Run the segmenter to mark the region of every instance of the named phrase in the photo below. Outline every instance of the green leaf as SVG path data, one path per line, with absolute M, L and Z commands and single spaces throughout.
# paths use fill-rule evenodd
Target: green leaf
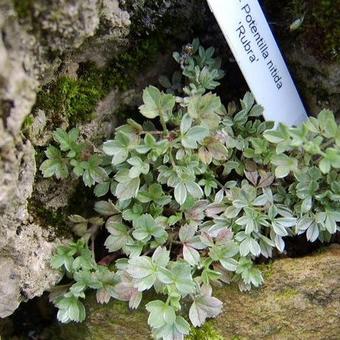
M 285 126 L 281 122 L 275 130 L 267 130 L 263 133 L 263 137 L 270 142 L 273 143 L 277 144 L 285 141 L 289 139 L 289 134 L 287 126 Z
M 146 242 L 152 238 L 150 237 L 159 238 L 160 238 L 167 235 L 165 231 L 162 227 L 157 225 L 153 217 L 149 214 L 144 214 L 137 218 L 133 221 L 133 225 L 135 230 L 132 233 L 135 239 L 141 241 Z
M 104 216 L 109 216 L 114 215 L 119 213 L 119 212 L 114 204 L 110 201 L 97 201 L 95 204 L 94 209 L 95 211 Z
M 83 161 L 79 162 L 73 159 L 70 164 L 74 166 L 74 172 L 78 175 L 82 175 L 83 181 L 86 186 L 90 187 L 97 183 L 101 183 L 105 182 L 109 178 L 104 168 L 101 167 L 102 160 L 101 157 L 95 154 L 96 155 L 92 155 L 88 161 Z
M 56 302 L 56 305 L 59 310 L 57 316 L 58 320 L 64 323 L 66 323 L 72 321 L 77 322 L 81 322 L 85 320 L 86 314 L 85 308 L 83 304 L 78 300 L 78 298 L 72 295 L 68 295 L 60 299 Z
M 108 141 L 103 144 L 103 150 L 106 155 L 113 156 L 112 160 L 112 164 L 115 165 L 121 164 L 122 162 L 126 161 L 127 158 L 129 153 L 127 148 L 119 144 L 119 142 L 115 140 L 110 140 L 112 141 Z
M 118 183 L 115 194 L 119 200 L 126 200 L 137 196 L 140 184 L 140 179 L 141 178 L 138 177 L 134 178 L 129 181 Z
M 222 302 L 216 298 L 211 296 L 212 291 L 210 286 L 203 286 L 199 295 L 194 298 L 194 301 L 191 306 L 189 312 L 189 316 L 190 320 L 194 327 L 198 327 L 202 326 L 205 322 L 207 318 L 213 318 L 220 314 L 222 310 Z
M 55 141 L 58 142 L 62 151 L 69 151 L 68 155 L 67 156 L 72 158 L 76 156 L 81 150 L 81 145 L 77 143 L 77 140 L 79 136 L 79 129 L 75 128 L 71 129 L 68 133 L 64 130 L 60 128 L 57 128 L 53 135 Z
M 327 231 L 331 234 L 332 234 L 336 233 L 337 227 L 337 222 L 340 222 L 340 212 L 338 211 L 326 211 L 326 217 L 324 225 L 325 225 Z
M 183 146 L 186 148 L 192 149 L 196 149 L 198 147 L 197 143 L 201 143 L 205 137 L 209 135 L 209 131 L 207 128 L 199 126 L 195 126 L 191 128 L 183 135 L 182 136 L 181 141 Z
M 209 164 L 212 162 L 212 155 L 208 149 L 204 146 L 201 146 L 198 151 L 198 154 L 200 159 L 203 163 L 208 165 Z
M 151 119 L 155 118 L 160 115 L 164 117 L 165 121 L 167 121 L 169 116 L 172 112 L 175 105 L 175 97 L 170 94 L 165 94 L 159 91 L 155 86 L 149 86 L 143 90 L 143 100 L 144 104 L 139 107 L 141 114 L 146 117 Z
M 303 215 L 298 221 L 296 225 L 296 229 L 298 233 L 298 235 L 302 234 L 304 232 L 314 223 L 314 219 L 307 215 Z
M 127 162 L 132 166 L 129 170 L 129 177 L 131 178 L 135 178 L 140 176 L 140 174 L 148 174 L 148 173 L 150 169 L 150 165 L 147 163 L 142 161 L 141 158 L 137 157 L 133 157 L 127 160 Z
M 275 220 L 272 222 L 272 226 L 273 230 L 277 235 L 282 236 L 287 236 L 288 234 L 287 230 L 286 230 L 285 226 L 279 223 Z
M 184 260 L 188 262 L 190 265 L 195 266 L 200 262 L 200 255 L 198 251 L 194 248 L 189 245 L 184 244 L 183 247 L 183 256 Z
M 240 212 L 242 208 L 238 208 L 234 206 L 230 206 L 225 210 L 224 214 L 226 217 L 231 219 L 237 217 Z
M 219 126 L 220 118 L 217 113 L 219 112 L 222 105 L 219 97 L 214 94 L 209 93 L 202 96 L 194 96 L 189 99 L 188 112 L 189 116 L 195 120 L 198 120 L 199 124 L 209 129 L 215 129 Z
M 211 247 L 209 253 L 210 258 L 215 261 L 219 261 L 226 270 L 231 271 L 235 271 L 237 266 L 237 261 L 232 258 L 239 252 L 239 247 L 234 241 L 230 240 L 227 241 L 223 241 L 223 243 L 218 245 L 216 244 Z
M 319 229 L 316 223 L 312 223 L 308 228 L 306 234 L 306 238 L 311 242 L 312 242 L 316 241 L 319 236 Z
M 228 151 L 226 147 L 222 144 L 217 142 L 212 142 L 214 143 L 209 143 L 207 147 L 212 156 L 213 159 L 218 160 L 226 160 L 228 155 Z
M 136 285 L 139 291 L 143 291 L 152 287 L 157 279 L 155 269 L 152 262 L 151 258 L 144 256 L 130 258 L 129 262 L 128 273 L 134 278 L 138 280 L 137 285 Z
M 170 251 L 166 250 L 166 248 L 162 247 L 158 247 L 154 252 L 153 256 L 152 257 L 152 261 L 159 266 L 163 267 L 164 268 L 168 265 L 170 258 Z
M 201 198 L 203 195 L 203 191 L 202 189 L 197 183 L 193 182 L 189 182 L 185 184 L 187 190 L 190 195 L 195 198 Z
M 190 326 L 188 322 L 182 317 L 181 316 L 177 316 L 176 318 L 175 325 L 176 328 L 179 333 L 184 335 L 188 335 L 190 331 Z
M 72 269 L 72 264 L 74 260 L 73 256 L 70 256 L 66 254 L 57 254 L 53 256 L 51 260 L 51 264 L 52 268 L 57 269 L 64 267 L 65 267 L 66 270 L 70 272 Z
M 318 118 L 318 119 L 322 133 L 326 138 L 333 138 L 336 136 L 337 130 L 337 125 L 332 111 L 325 109 L 319 113 Z
M 327 148 L 326 152 L 325 153 L 324 160 L 328 162 L 333 168 L 339 169 L 340 167 L 340 148 L 339 150 L 335 148 Z
M 152 328 L 156 328 L 157 329 L 165 326 L 166 325 L 173 325 L 176 321 L 176 314 L 174 308 L 163 302 L 159 300 L 148 302 L 150 303 L 146 304 L 146 308 L 149 313 L 148 323 Z
M 259 256 L 261 252 L 261 249 L 257 241 L 251 237 L 246 237 L 240 244 L 240 249 L 239 247 L 240 255 L 242 256 L 246 256 L 250 253 L 255 256 Z
M 192 119 L 189 114 L 185 114 L 182 118 L 180 126 L 180 130 L 182 134 L 185 134 L 191 127 L 192 123 Z
M 290 172 L 291 171 L 297 171 L 298 167 L 298 163 L 297 159 L 288 156 L 284 154 L 279 154 L 281 155 L 274 155 L 271 161 L 272 163 L 273 164 L 277 166 L 275 170 L 275 176 L 278 178 L 282 178 L 287 176 Z
M 62 158 L 61 152 L 55 147 L 51 145 L 50 145 L 45 152 L 46 156 L 50 159 L 44 161 L 41 165 L 39 169 L 42 171 L 44 177 L 52 177 L 54 174 L 58 179 L 63 178 L 67 178 L 69 173 L 67 164 L 66 160 Z
M 171 277 L 173 282 L 178 290 L 181 294 L 183 296 L 185 296 L 194 292 L 196 288 L 195 284 L 192 278 L 191 270 L 191 266 L 188 264 L 189 263 L 176 261 L 171 263 L 171 267 L 169 269 L 171 273 Z
M 106 228 L 110 233 L 104 244 L 107 249 L 111 252 L 114 252 L 124 247 L 131 239 L 129 235 L 129 231 L 127 227 L 123 224 L 119 223 L 112 223 L 112 217 L 107 220 L 106 224 Z
M 128 266 L 127 271 L 136 281 L 136 286 L 140 292 L 149 289 L 158 281 L 163 283 L 168 284 L 172 283 L 171 273 L 165 267 L 169 261 L 169 252 L 164 248 L 158 247 L 151 258 L 147 256 L 142 256 L 130 258 L 128 262 Z
M 73 266 L 74 256 L 77 254 L 83 254 L 89 251 L 86 247 L 84 242 L 80 240 L 79 240 L 75 243 L 71 243 L 67 245 L 63 245 L 58 247 L 57 250 L 57 254 L 52 257 L 51 262 L 51 266 L 56 269 L 60 268 L 64 266 L 67 271 L 70 272 L 73 270 Z
M 94 191 L 95 196 L 97 197 L 101 197 L 107 194 L 109 191 L 111 183 L 109 182 L 102 182 L 104 183 L 99 183 L 95 186 Z
M 249 111 L 251 109 L 255 102 L 255 99 L 252 93 L 250 92 L 246 92 L 243 98 L 243 99 L 240 100 L 242 108 L 243 109 L 247 109 Z
M 277 166 L 275 170 L 275 176 L 278 178 L 283 178 L 287 176 L 290 172 L 290 168 L 289 166 L 281 165 L 279 166 Z
M 331 163 L 328 159 L 324 158 L 319 162 L 319 167 L 322 173 L 325 174 L 329 173 L 331 169 Z
M 179 183 L 175 186 L 174 193 L 175 200 L 179 203 L 177 204 L 183 205 L 186 200 L 187 196 L 187 190 L 185 184 L 181 182 L 182 183 Z
M 237 274 L 240 274 L 245 283 L 246 284 L 250 285 L 251 284 L 257 287 L 261 285 L 263 281 L 263 278 L 261 272 L 256 268 L 254 266 L 251 260 L 247 258 L 243 257 L 239 260 L 239 264 L 236 271 Z
M 255 104 L 252 108 L 249 113 L 249 117 L 258 117 L 263 115 L 263 111 L 264 111 L 263 107 L 261 105 Z

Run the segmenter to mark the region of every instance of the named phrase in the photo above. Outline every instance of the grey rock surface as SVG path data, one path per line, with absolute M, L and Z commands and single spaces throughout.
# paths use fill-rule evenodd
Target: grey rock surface
M 49 263 L 51 256 L 55 249 L 63 240 L 56 236 L 52 227 L 45 224 L 43 226 L 30 215 L 28 208 L 28 200 L 31 196 L 36 172 L 35 151 L 30 141 L 23 137 L 21 130 L 24 121 L 34 105 L 39 84 L 47 81 L 61 61 L 63 55 L 66 60 L 71 52 L 78 51 L 85 41 L 94 36 L 101 25 L 107 27 L 98 38 L 105 46 L 105 39 L 114 42 L 128 33 L 130 23 L 128 13 L 121 10 L 117 0 L 109 1 L 90 0 L 86 1 L 61 0 L 52 2 L 40 1 L 32 1 L 31 17 L 19 19 L 11 1 L 1 0 L 0 7 L 0 185 L 0 317 L 5 317 L 11 314 L 22 301 L 38 296 L 58 282 L 60 273 L 51 269 Z M 45 181 L 40 184 L 40 189 L 45 188 L 45 207 L 56 209 L 67 204 L 67 199 L 72 191 L 72 186 L 67 187 L 46 185 Z M 40 111 L 32 127 L 39 133 L 46 123 L 45 113 Z M 87 55 L 95 54 L 96 38 L 88 46 L 94 49 L 92 53 L 84 47 L 79 54 L 84 61 Z M 51 53 L 55 55 L 52 61 L 48 60 Z M 39 145 L 39 139 L 34 141 Z M 100 56 L 97 50 L 96 57 Z
M 295 65 L 296 74 L 295 75 L 299 82 L 304 96 L 312 113 L 316 114 L 324 108 L 329 108 L 333 110 L 335 114 L 340 115 L 340 110 L 339 106 L 340 100 L 340 68 L 339 63 L 326 61 L 322 62 L 312 55 L 314 54 L 305 47 L 300 48 L 302 49 L 291 49 L 288 54 L 290 62 Z

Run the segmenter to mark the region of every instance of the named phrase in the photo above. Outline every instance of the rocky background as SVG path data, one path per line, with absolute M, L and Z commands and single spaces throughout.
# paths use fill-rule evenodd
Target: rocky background
M 43 178 L 37 169 L 44 158 L 44 150 L 55 128 L 79 127 L 83 137 L 98 145 L 111 135 L 116 124 L 134 113 L 141 100 L 141 89 L 149 83 L 157 84 L 159 74 L 171 75 L 177 65 L 171 60 L 171 53 L 198 36 L 205 46 L 214 46 L 222 58 L 226 75 L 218 92 L 225 101 L 238 99 L 248 89 L 218 27 L 204 0 L 13 0 L 0 0 L 0 272 L 0 319 L 9 316 L 17 309 L 20 303 L 41 295 L 60 280 L 60 275 L 49 267 L 49 260 L 56 246 L 73 238 L 66 221 L 70 212 L 92 215 L 92 194 L 76 180 L 59 181 Z M 339 52 L 340 20 L 331 0 L 288 0 L 284 1 L 264 0 L 264 5 L 271 25 L 278 37 L 293 74 L 311 112 L 315 114 L 324 107 L 330 108 L 339 115 L 340 83 Z M 315 300 L 320 309 L 321 318 L 328 318 L 327 303 L 321 298 Z M 253 302 L 240 298 L 234 302 L 243 306 L 235 315 L 246 314 L 246 310 Z M 288 286 L 299 291 L 300 276 L 293 279 L 287 274 Z M 244 320 L 242 332 L 231 326 L 235 333 L 247 337 L 247 329 L 254 327 Z M 324 290 L 333 289 L 337 271 L 329 271 L 330 281 Z M 290 31 L 289 26 L 303 16 L 304 20 L 299 30 Z M 339 257 L 339 250 L 327 252 L 327 261 L 336 261 Z M 325 268 L 315 267 L 315 280 L 321 280 Z M 340 319 L 339 305 L 334 305 L 334 317 Z M 269 327 L 282 327 L 287 324 L 278 317 L 277 324 Z M 15 315 L 10 319 L 5 319 L 4 329 L 15 320 Z M 295 268 L 301 260 L 286 260 Z M 302 291 L 313 295 L 312 284 Z M 221 336 L 232 338 L 231 334 L 222 332 Z M 303 333 L 296 333 L 296 338 L 303 338 Z M 228 316 L 224 314 L 220 320 L 226 320 Z M 282 311 L 272 310 L 273 315 Z

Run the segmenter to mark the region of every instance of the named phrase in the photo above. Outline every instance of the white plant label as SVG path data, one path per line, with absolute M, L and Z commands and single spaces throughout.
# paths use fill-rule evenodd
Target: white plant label
M 297 125 L 306 120 L 308 116 L 277 44 L 265 17 L 260 5 L 257 0 L 207 0 L 210 7 L 229 45 L 240 68 L 257 102 L 263 106 L 265 119 L 284 123 L 288 125 Z

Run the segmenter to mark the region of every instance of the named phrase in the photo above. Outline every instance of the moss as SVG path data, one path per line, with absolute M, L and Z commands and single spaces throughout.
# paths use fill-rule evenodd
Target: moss
M 329 251 L 328 245 L 324 244 L 322 244 L 315 252 L 315 254 L 321 254 L 326 252 Z
M 63 98 L 61 104 L 64 105 L 66 114 L 70 117 L 71 120 L 78 115 L 80 120 L 85 120 L 89 118 L 95 107 L 99 99 L 103 97 L 103 92 L 97 84 L 85 81 L 81 79 L 79 80 L 75 80 L 71 78 L 64 77 L 60 79 L 58 85 L 60 93 Z
M 307 46 L 313 50 L 313 54 L 321 60 L 327 60 L 340 61 L 339 41 L 340 33 L 340 19 L 333 0 L 290 0 L 284 3 L 272 0 L 265 0 L 266 9 L 268 9 L 270 20 L 281 23 L 274 27 L 282 38 L 290 41 L 297 40 L 305 46 Z M 287 33 L 287 27 L 295 20 L 304 16 L 304 21 L 297 31 Z
M 276 296 L 278 299 L 282 299 L 287 300 L 296 297 L 298 294 L 299 296 L 299 291 L 293 288 L 289 287 L 282 291 L 278 292 Z
M 133 81 L 144 67 L 155 61 L 156 55 L 160 49 L 161 43 L 161 39 L 158 33 L 142 41 L 139 46 L 132 47 L 123 53 L 113 59 L 103 68 L 99 68 L 93 63 L 89 62 L 80 64 L 78 72 L 78 79 L 76 79 L 64 76 L 44 86 L 37 94 L 37 100 L 33 110 L 43 109 L 52 123 L 52 129 L 58 127 L 66 116 L 71 126 L 75 126 L 79 122 L 85 122 L 91 120 L 98 102 L 106 96 L 114 87 L 124 91 L 130 88 L 134 85 Z
M 35 109 L 39 108 L 43 110 L 51 116 L 58 117 L 58 115 L 62 115 L 68 118 L 72 126 L 78 121 L 86 121 L 90 119 L 97 103 L 104 95 L 104 93 L 99 84 L 81 79 L 77 80 L 69 77 L 61 77 L 56 81 L 44 86 L 42 90 L 38 93 Z
M 34 121 L 34 116 L 31 114 L 29 114 L 25 119 L 22 125 L 22 130 L 24 131 L 28 129 L 33 125 Z
M 188 337 L 186 337 L 186 339 L 191 340 L 222 340 L 224 339 L 215 328 L 212 324 L 211 321 L 205 323 L 202 327 L 198 328 L 192 328 L 190 333 Z
M 131 339 L 140 340 L 151 339 L 150 329 L 147 324 L 147 315 L 143 306 L 132 312 L 127 303 L 115 300 L 111 301 L 107 304 L 98 304 L 93 293 L 89 293 L 84 302 L 86 308 L 87 318 L 85 322 L 79 324 L 75 323 L 63 324 L 54 325 L 46 334 L 47 338 L 53 340 L 71 339 L 74 340 L 80 339 L 85 340 Z
M 262 272 L 265 281 L 271 277 L 273 273 L 273 261 L 269 261 L 271 262 L 264 264 L 260 264 L 258 265 L 258 269 Z
M 157 54 L 165 44 L 162 40 L 162 34 L 156 33 L 151 36 L 143 40 L 137 45 L 132 46 L 124 52 L 121 53 L 115 57 L 108 63 L 106 67 L 99 69 L 92 63 L 85 63 L 81 64 L 78 73 L 79 79 L 84 81 L 90 84 L 94 84 L 98 88 L 105 94 L 109 92 L 113 88 L 118 88 L 119 90 L 126 91 L 134 85 L 134 80 L 145 67 L 156 61 Z
M 31 15 L 33 3 L 34 0 L 13 0 L 13 4 L 16 12 L 19 18 L 22 19 L 29 17 Z
M 64 236 L 71 237 L 71 232 L 68 221 L 68 216 L 72 214 L 78 214 L 84 216 L 90 217 L 93 212 L 93 203 L 95 199 L 93 192 L 93 188 L 88 188 L 83 185 L 82 181 L 79 181 L 71 185 L 75 185 L 73 192 L 68 199 L 68 203 L 66 207 L 53 210 L 46 208 L 40 200 L 39 193 L 34 190 L 32 196 L 28 202 L 28 210 L 35 220 L 39 221 L 39 224 L 43 226 L 53 226 L 57 236 Z M 36 159 L 38 166 L 46 157 L 41 148 L 37 148 L 38 152 Z M 37 176 L 41 176 L 39 172 Z M 67 182 L 67 179 L 63 180 Z
M 37 201 L 34 197 L 28 200 L 28 210 L 31 216 L 33 216 L 35 220 L 39 222 L 39 225 L 47 227 L 52 226 L 55 232 L 56 236 L 60 237 L 65 236 L 70 237 L 71 235 L 69 228 L 64 221 L 66 217 L 64 213 L 59 210 L 55 211 L 52 211 L 42 206 L 41 202 Z
M 157 30 L 146 31 L 140 21 L 146 14 L 144 6 L 141 6 L 142 10 L 138 11 L 139 15 L 133 15 L 132 20 L 131 32 L 127 39 L 130 43 L 129 47 L 115 56 L 102 68 L 98 68 L 94 63 L 88 62 L 80 63 L 76 79 L 64 76 L 44 86 L 38 94 L 36 104 L 33 110 L 41 109 L 45 111 L 47 117 L 51 123 L 51 129 L 58 127 L 64 122 L 66 117 L 72 127 L 79 122 L 89 121 L 93 116 L 97 103 L 107 95 L 114 88 L 124 91 L 135 86 L 135 79 L 144 71 L 147 66 L 156 62 L 159 54 L 170 49 L 170 41 L 174 42 L 179 39 L 180 34 L 176 35 L 175 31 L 179 29 L 183 29 L 183 18 L 177 18 L 182 21 L 182 25 L 177 25 L 173 22 L 174 18 L 174 14 L 165 15 L 160 17 L 157 11 L 160 5 L 165 11 L 166 7 L 161 0 L 157 4 L 153 2 L 148 2 L 147 9 L 151 9 L 156 21 Z M 174 28 L 169 31 L 169 27 Z M 13 0 L 19 2 L 22 0 Z

